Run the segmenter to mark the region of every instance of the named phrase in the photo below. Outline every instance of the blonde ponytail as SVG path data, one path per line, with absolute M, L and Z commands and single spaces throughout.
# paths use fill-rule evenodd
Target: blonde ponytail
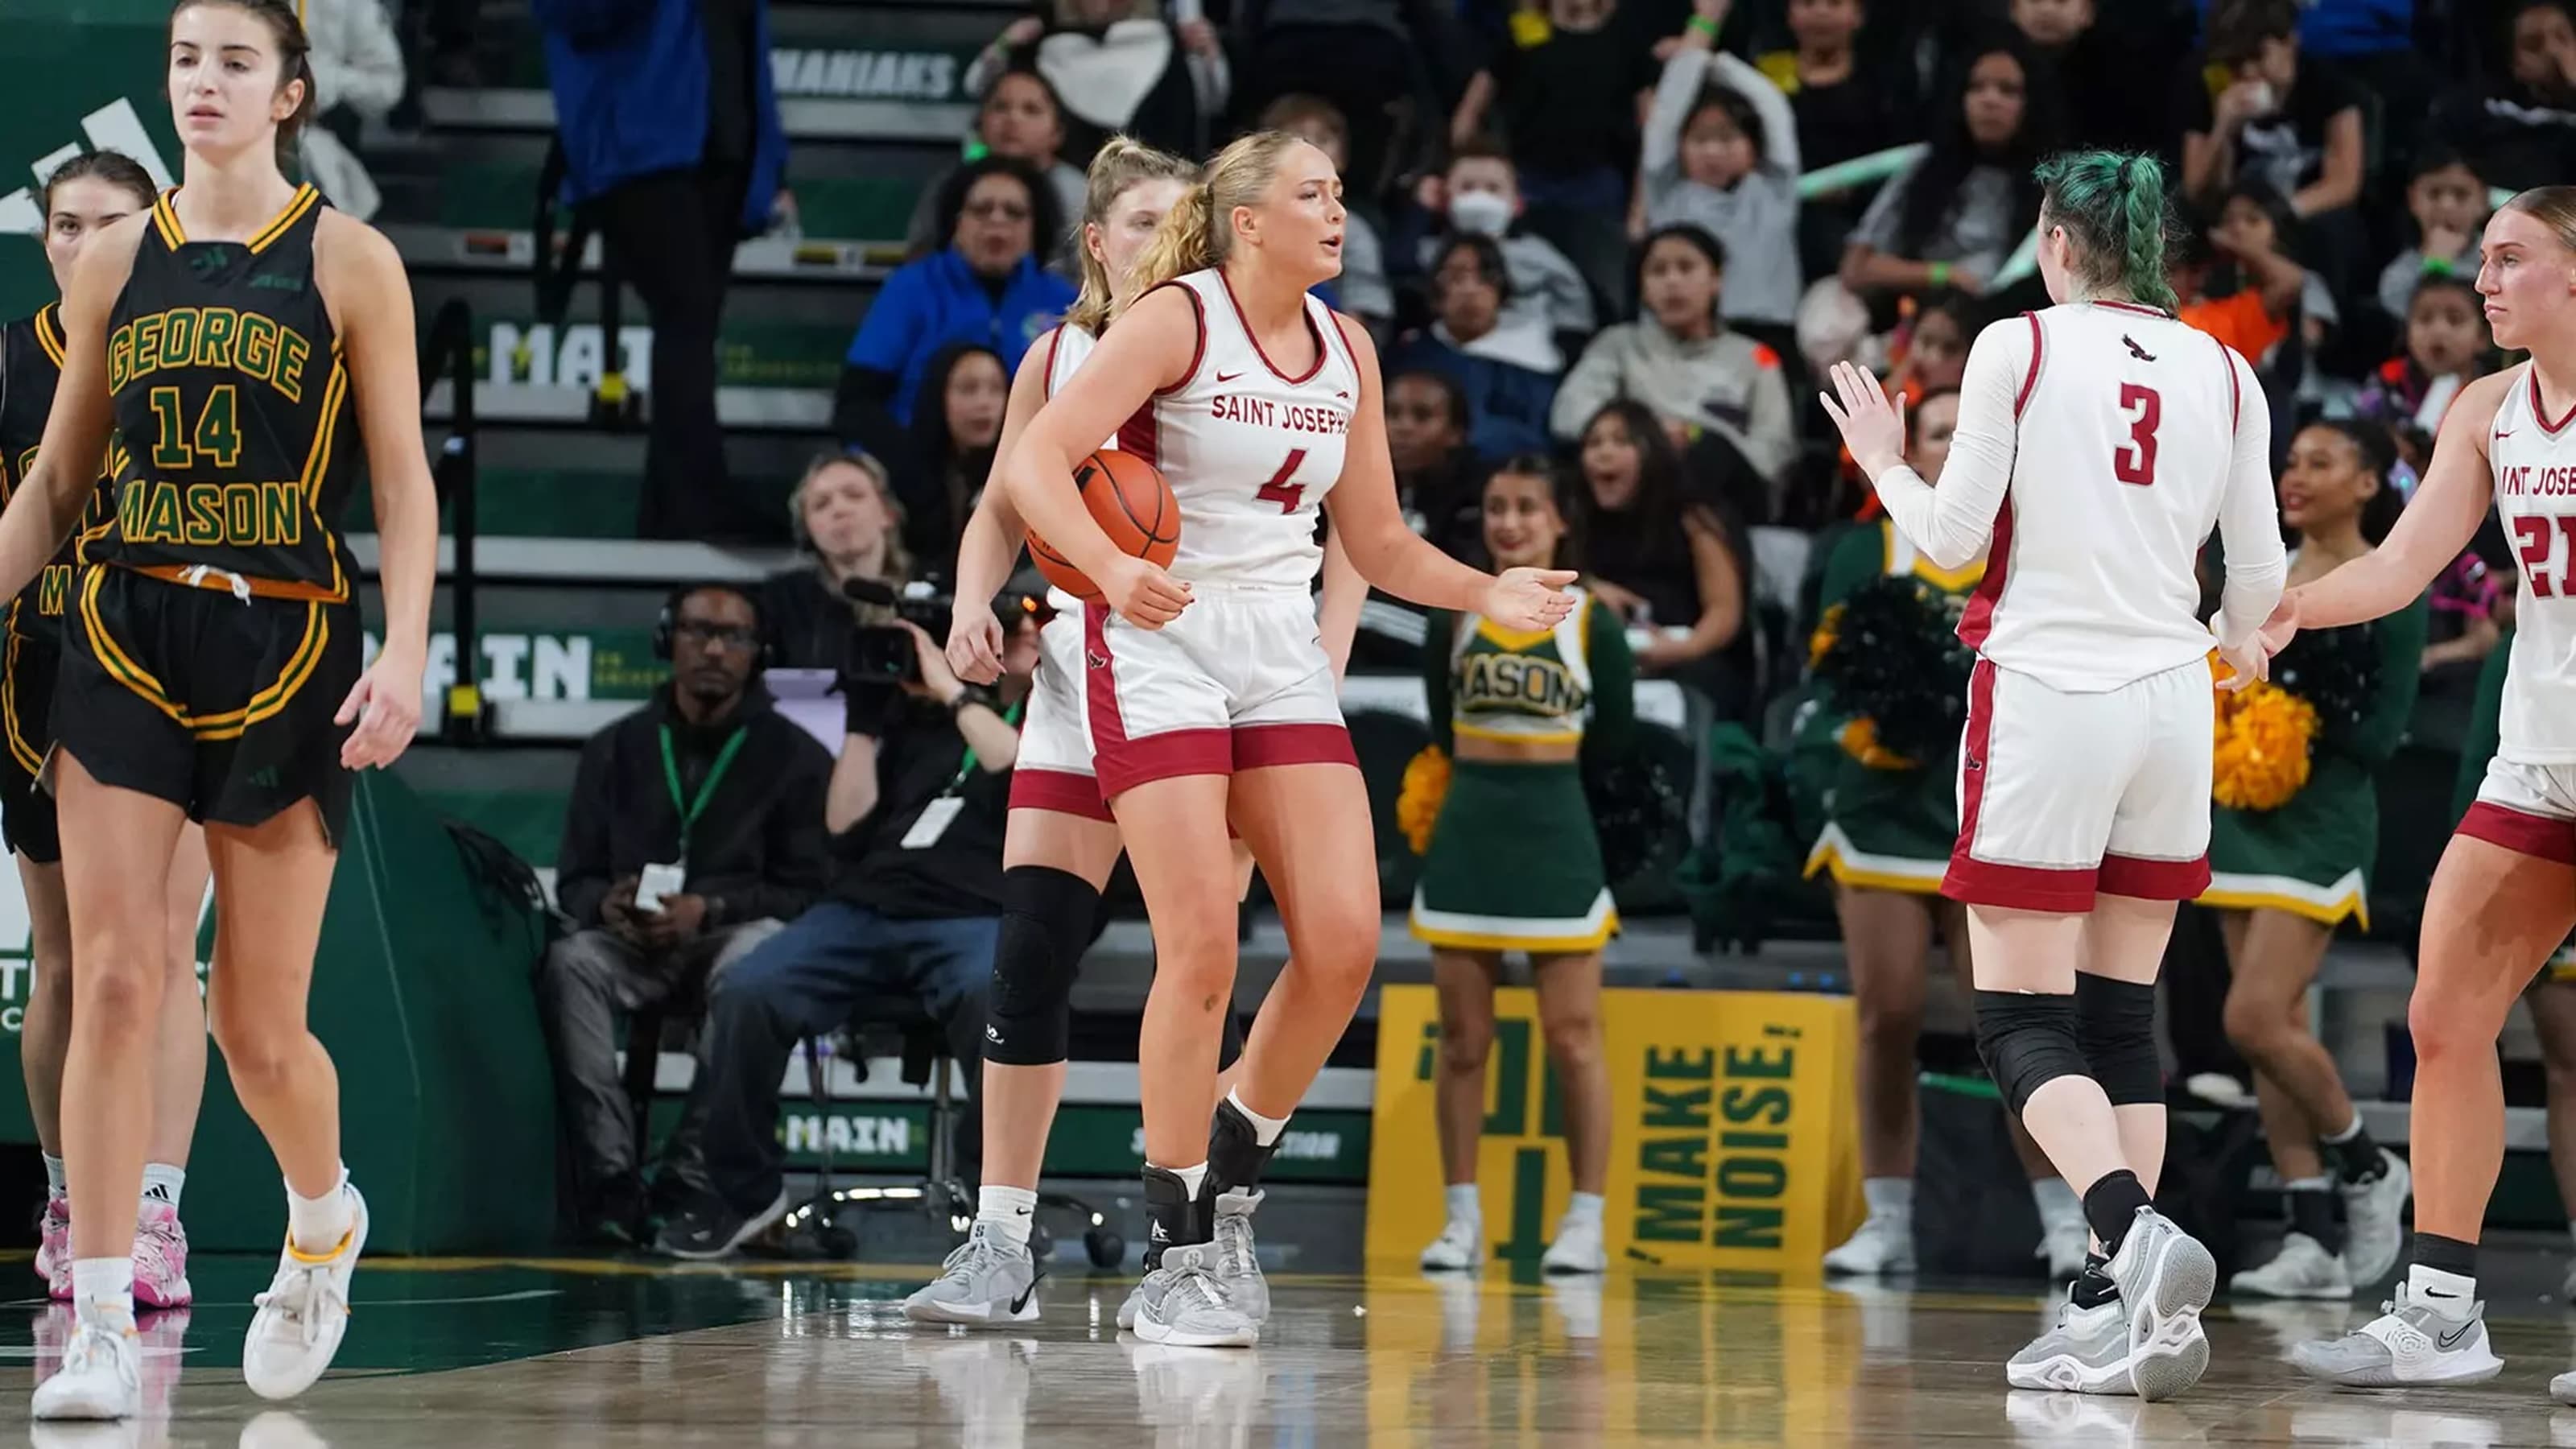
M 1280 160 L 1290 147 L 1305 144 L 1301 138 L 1281 130 L 1256 131 L 1229 144 L 1208 164 L 1204 181 L 1189 188 L 1169 213 L 1133 269 L 1137 293 L 1192 272 L 1220 265 L 1230 252 L 1233 236 L 1232 214 L 1238 209 L 1260 205 L 1276 177 Z
M 1164 179 L 1195 183 L 1199 174 L 1196 164 L 1118 134 L 1102 146 L 1087 171 L 1084 213 L 1081 220 L 1086 232 L 1078 246 L 1080 281 L 1078 298 L 1065 317 L 1066 324 L 1097 335 L 1107 326 L 1115 305 L 1117 289 L 1103 264 L 1092 252 L 1086 229 L 1110 224 L 1120 198 L 1137 185 Z
M 1132 268 L 1136 293 L 1210 266 L 1220 259 L 1213 242 L 1213 202 L 1210 182 L 1203 181 L 1189 186 L 1170 210 Z

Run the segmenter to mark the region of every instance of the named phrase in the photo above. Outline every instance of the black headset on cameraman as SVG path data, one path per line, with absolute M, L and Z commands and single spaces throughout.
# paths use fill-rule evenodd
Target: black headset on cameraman
M 652 657 L 666 662 L 672 659 L 678 609 L 688 596 L 705 591 L 721 591 L 746 601 L 754 615 L 754 669 L 771 668 L 775 651 L 765 611 L 755 593 L 741 585 L 727 581 L 703 581 L 677 585 L 667 593 L 659 609 L 651 635 Z

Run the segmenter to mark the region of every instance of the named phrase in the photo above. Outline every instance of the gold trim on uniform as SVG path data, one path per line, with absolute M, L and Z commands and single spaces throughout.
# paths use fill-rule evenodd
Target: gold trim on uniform
M 5 673 L 0 673 L 0 720 L 5 720 L 7 746 L 12 759 L 32 777 L 41 777 L 43 761 L 40 753 L 32 748 L 24 738 L 19 719 L 17 685 L 22 647 L 26 641 L 20 636 L 13 634 L 7 639 Z
M 339 556 L 334 532 L 320 516 L 317 496 L 329 469 L 336 442 L 336 426 L 348 400 L 350 374 L 337 335 L 332 342 L 332 369 L 324 388 L 313 442 L 300 480 L 308 511 L 325 542 L 332 564 L 332 593 L 335 600 L 348 597 L 348 585 Z
M 68 339 L 61 329 L 59 318 L 59 303 L 50 303 L 39 309 L 33 318 L 32 331 L 41 348 L 58 372 L 64 367 Z
M 300 186 L 280 213 L 247 240 L 246 249 L 255 255 L 272 244 L 306 214 L 319 201 L 319 193 L 310 183 Z M 174 199 L 180 188 L 175 186 L 162 194 L 155 204 L 154 217 L 165 245 L 174 248 L 187 244 L 188 239 L 175 213 Z
M 110 675 L 201 740 L 238 739 L 248 727 L 280 713 L 314 674 L 329 639 L 326 608 L 320 601 L 308 602 L 306 631 L 274 682 L 254 693 L 243 708 L 195 717 L 169 698 L 165 685 L 123 651 L 105 627 L 97 608 L 97 597 L 106 573 L 106 565 L 91 565 L 80 595 L 83 622 L 95 654 Z

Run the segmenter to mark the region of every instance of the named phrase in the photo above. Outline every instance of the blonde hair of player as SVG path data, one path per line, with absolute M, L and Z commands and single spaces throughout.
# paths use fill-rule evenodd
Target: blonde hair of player
M 1298 764 L 1148 780 L 1111 801 L 1154 926 L 1159 964 L 1139 1039 L 1147 1164 L 1177 1173 L 1206 1162 L 1221 1018 L 1233 995 L 1237 931 L 1225 840 L 1231 819 L 1271 880 L 1295 955 L 1272 987 L 1253 1026 L 1233 1096 L 1250 1116 L 1275 1122 L 1290 1116 L 1355 1011 L 1374 964 L 1379 928 L 1378 883 L 1365 788 L 1357 771 L 1337 764 Z M 1331 344 L 1310 326 L 1309 289 L 1338 275 L 1344 218 L 1339 177 L 1322 150 L 1273 130 L 1230 143 L 1176 203 L 1133 271 L 1139 293 L 1087 363 L 1039 411 L 993 474 L 1031 526 L 1068 557 L 1130 626 L 1158 630 L 1191 605 L 1191 589 L 1161 568 L 1117 550 L 1091 517 L 1071 479 L 1073 464 L 1162 391 L 1188 381 L 1204 343 L 1193 297 L 1158 284 L 1218 266 L 1249 339 L 1284 377 L 1310 374 Z M 1396 500 L 1375 350 L 1364 328 L 1334 316 L 1357 378 L 1343 471 L 1323 502 L 1333 535 L 1369 583 L 1422 605 L 1483 614 L 1506 628 L 1552 627 L 1571 607 L 1569 571 L 1514 570 L 1499 579 L 1448 558 L 1409 530 Z M 1214 480 L 1179 479 L 1183 492 Z
M 2416 1232 L 2475 1244 L 2502 1160 L 2505 1104 L 2493 1044 L 2514 1002 L 2576 922 L 2576 868 L 2470 835 L 2452 836 L 2429 886 L 2409 1021 L 2417 1056 L 2410 1136 Z M 2494 427 L 2500 407 L 2514 389 L 2532 389 L 2543 416 L 2563 417 L 2576 409 L 2576 186 L 2524 190 L 2500 207 L 2485 227 L 2476 282 L 2500 349 L 2528 351 L 2530 361 L 2467 384 L 2441 422 L 2433 461 L 2383 545 L 2286 595 L 2265 632 L 2265 645 L 2277 652 L 2298 628 L 2333 628 L 2378 618 L 2410 605 L 2467 546 L 2494 501 Z M 2566 546 L 2550 538 L 2534 569 L 2576 568 Z M 2565 607 L 2551 599 L 2525 608 Z

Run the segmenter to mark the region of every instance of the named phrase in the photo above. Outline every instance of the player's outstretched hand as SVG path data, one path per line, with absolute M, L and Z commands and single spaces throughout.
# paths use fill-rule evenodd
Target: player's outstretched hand
M 1507 569 L 1488 585 L 1477 610 L 1482 616 L 1509 630 L 1529 631 L 1551 629 L 1571 612 L 1575 598 L 1564 591 L 1578 578 L 1573 570 Z
M 952 608 L 951 629 L 943 652 L 947 665 L 963 681 L 976 684 L 992 684 L 1002 672 L 1001 655 L 1004 644 L 1003 630 L 988 603 L 980 604 L 961 599 Z
M 2257 632 L 2266 655 L 2276 656 L 2288 646 L 2299 627 L 2298 590 L 2285 590 L 2275 609 Z
M 1831 368 L 1832 391 L 1820 393 L 1820 400 L 1837 426 L 1854 459 L 1874 481 L 1883 472 L 1902 463 L 1905 443 L 1904 404 L 1901 395 L 1892 402 L 1870 370 L 1845 360 Z
M 1094 578 L 1108 604 L 1127 622 L 1146 629 L 1158 629 L 1172 621 L 1192 599 L 1189 584 L 1170 577 L 1163 569 L 1138 557 L 1122 556 L 1104 577 Z
M 406 750 L 418 726 L 421 710 L 421 662 L 415 657 L 407 658 L 395 651 L 385 651 L 357 681 L 334 717 L 337 725 L 357 725 L 344 740 L 341 752 L 342 766 L 351 770 L 389 766 Z

